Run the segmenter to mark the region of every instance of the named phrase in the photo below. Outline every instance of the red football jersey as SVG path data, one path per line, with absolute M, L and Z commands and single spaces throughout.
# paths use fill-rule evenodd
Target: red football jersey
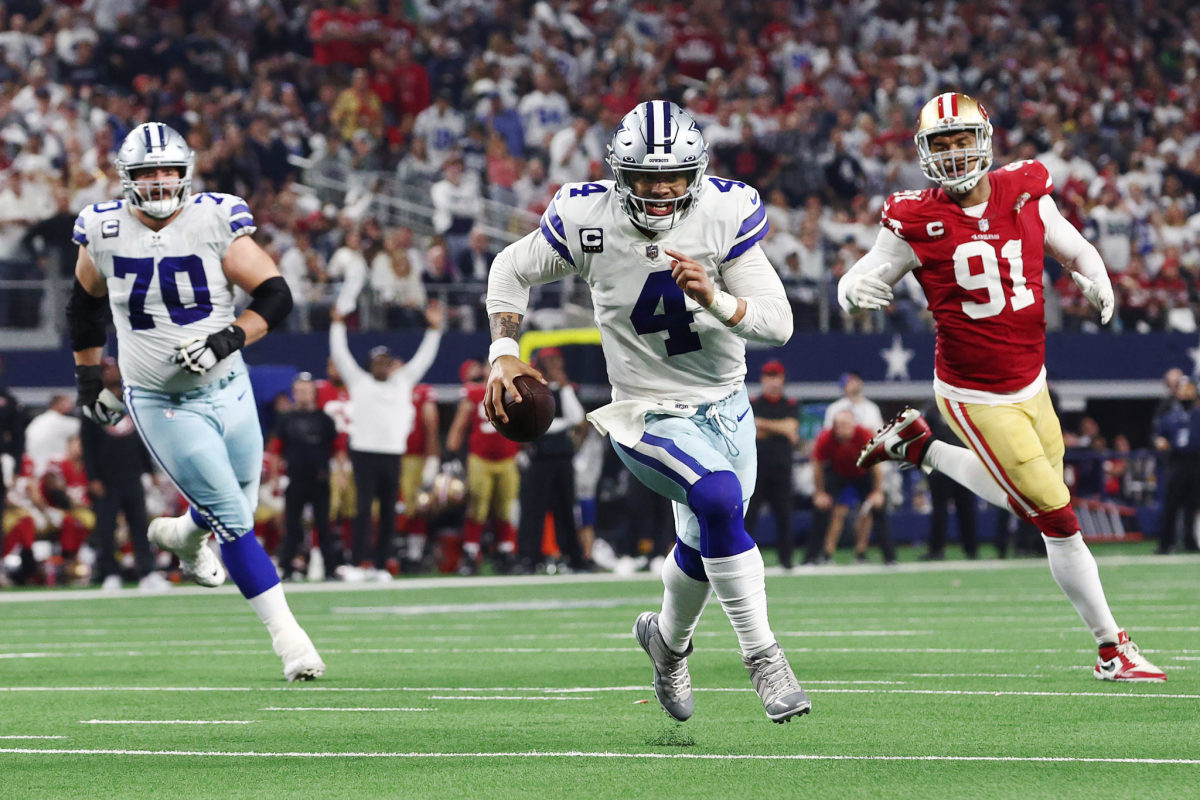
M 970 217 L 940 188 L 891 194 L 884 206 L 881 223 L 909 243 L 921 265 L 913 272 L 923 289 L 936 325 L 935 367 L 938 378 L 953 387 L 1004 394 L 1015 392 L 1035 382 L 1044 364 L 1045 348 L 1043 273 L 1045 228 L 1037 208 L 1039 198 L 1054 191 L 1048 170 L 1037 161 L 1020 161 L 987 174 L 992 191 L 982 217 Z
M 348 441 L 352 415 L 352 409 L 349 393 L 345 386 L 336 386 L 326 379 L 320 379 L 315 382 L 317 391 L 317 405 L 334 420 L 338 434 L 334 444 L 334 451 L 339 453 L 348 451 Z
M 482 458 L 493 461 L 514 458 L 523 446 L 506 438 L 498 432 L 488 419 L 484 405 L 485 385 L 481 383 L 471 383 L 464 388 L 464 396 L 474 404 L 476 412 L 472 420 L 472 427 L 468 442 L 469 452 Z
M 855 427 L 853 436 L 847 442 L 837 439 L 832 428 L 823 429 L 817 437 L 812 453 L 812 459 L 827 465 L 839 477 L 852 480 L 867 474 L 866 470 L 860 469 L 857 465 L 857 459 L 862 449 L 872 439 L 872 431 L 860 425 Z
M 405 454 L 410 455 L 425 455 L 427 444 L 424 425 L 422 419 L 422 406 L 429 401 L 436 401 L 435 391 L 430 384 L 419 384 L 414 388 L 412 397 L 415 413 L 412 430 L 407 440 Z

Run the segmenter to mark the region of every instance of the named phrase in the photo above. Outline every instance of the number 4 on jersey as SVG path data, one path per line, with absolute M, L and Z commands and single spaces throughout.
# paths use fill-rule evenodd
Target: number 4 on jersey
M 665 341 L 667 356 L 674 356 L 702 349 L 702 342 L 698 334 L 691 328 L 695 313 L 687 310 L 684 293 L 677 284 L 669 271 L 657 271 L 649 274 L 629 318 L 639 336 L 666 331 L 668 335 Z

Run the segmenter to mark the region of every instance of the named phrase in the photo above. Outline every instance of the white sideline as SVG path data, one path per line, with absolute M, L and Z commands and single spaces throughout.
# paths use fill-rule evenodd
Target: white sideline
M 421 591 L 430 589 L 519 586 L 549 586 L 565 584 L 660 582 L 660 575 L 647 572 L 621 576 L 610 573 L 539 576 L 434 577 L 405 579 L 383 584 L 351 584 L 336 582 L 288 584 L 287 594 L 341 592 Z M 777 566 L 766 570 L 768 577 L 788 577 L 1003 571 L 1026 569 L 1046 570 L 1042 559 L 1020 559 L 1014 560 L 982 559 L 973 561 L 916 562 L 887 567 L 880 565 L 863 565 L 800 567 L 789 573 Z M 0 604 L 39 602 L 161 599 L 162 594 L 148 595 L 135 588 L 112 591 L 89 589 L 53 591 L 0 591 Z M 1102 569 L 1107 566 L 1159 565 L 1200 565 L 1200 555 L 1183 554 L 1163 555 L 1143 555 L 1095 556 Z M 212 589 L 197 586 L 173 587 L 165 596 L 240 594 L 235 586 L 228 584 Z
M 571 758 L 745 761 L 876 761 L 1036 763 L 1088 763 L 1200 765 L 1200 759 L 1167 758 L 1063 757 L 1048 756 L 1034 757 L 948 755 L 835 755 L 813 754 L 721 754 L 649 752 L 637 753 L 570 751 L 481 752 L 467 753 L 419 752 L 327 752 L 283 751 L 279 752 L 247 751 L 159 750 L 64 748 L 0 748 L 0 754 L 87 755 L 253 758 L 381 758 L 404 759 L 502 759 Z
M 531 696 L 497 695 L 484 696 L 480 695 L 457 695 L 453 696 L 443 695 L 430 695 L 429 699 L 444 700 L 457 700 L 480 701 L 494 700 L 511 701 L 588 701 L 596 699 L 588 696 Z
M 266 691 L 271 692 L 304 692 L 385 693 L 389 692 L 442 693 L 457 693 L 447 699 L 456 699 L 466 692 L 542 692 L 550 695 L 565 694 L 586 694 L 606 692 L 649 692 L 648 684 L 604 687 L 342 687 L 315 686 L 296 689 L 289 687 L 6 687 L 0 687 L 0 693 L 33 692 L 236 692 Z M 1123 699 L 1177 699 L 1200 700 L 1199 693 L 1170 693 L 1131 691 L 1132 687 L 1124 686 L 1107 691 L 968 690 L 900 688 L 821 688 L 813 693 L 901 694 L 947 696 L 1017 696 L 1082 697 Z M 754 692 L 752 688 L 714 687 L 693 687 L 693 692 L 734 693 Z M 836 686 L 855 682 L 836 682 Z M 804 685 L 821 685 L 816 682 Z

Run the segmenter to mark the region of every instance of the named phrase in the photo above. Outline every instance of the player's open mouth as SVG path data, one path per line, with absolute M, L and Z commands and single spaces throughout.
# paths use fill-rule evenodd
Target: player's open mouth
M 648 202 L 646 208 L 648 214 L 656 216 L 666 216 L 672 213 L 673 209 L 673 204 L 668 202 L 662 202 L 658 203 Z

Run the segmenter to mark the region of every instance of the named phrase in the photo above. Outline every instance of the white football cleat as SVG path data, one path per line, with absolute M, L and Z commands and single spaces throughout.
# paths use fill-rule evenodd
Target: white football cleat
M 211 533 L 197 528 L 195 533 L 181 533 L 179 529 L 179 518 L 169 517 L 160 517 L 151 521 L 148 527 L 148 539 L 157 546 L 177 556 L 185 575 L 201 586 L 212 588 L 222 585 L 225 581 L 225 570 L 214 552 L 206 544 Z
M 324 675 L 325 665 L 307 634 L 297 626 L 294 630 L 286 634 L 280 634 L 273 642 L 274 651 L 282 658 L 284 676 L 288 682 L 313 680 Z
M 1102 680 L 1128 682 L 1165 682 L 1167 677 L 1163 670 L 1153 664 L 1140 654 L 1138 646 L 1130 639 L 1125 630 L 1120 630 L 1116 645 L 1106 645 L 1099 648 L 1098 660 L 1093 672 L 1095 679 Z
M 793 717 L 810 713 L 812 704 L 796 678 L 781 648 L 775 643 L 765 650 L 750 657 L 743 656 L 743 661 L 750 674 L 752 685 L 762 701 L 764 709 L 771 721 L 778 723 L 786 723 Z

